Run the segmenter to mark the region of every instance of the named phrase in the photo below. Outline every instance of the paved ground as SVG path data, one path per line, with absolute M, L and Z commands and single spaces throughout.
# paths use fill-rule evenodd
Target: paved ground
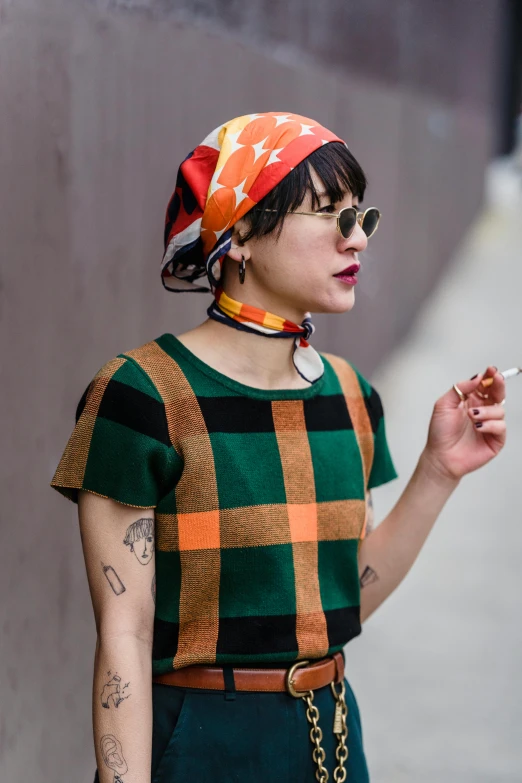
M 373 783 L 520 783 L 522 779 L 522 506 L 520 491 L 522 476 L 522 378 L 509 380 L 506 408 L 509 428 L 508 443 L 498 460 L 465 479 L 445 509 L 411 573 L 388 601 L 365 626 L 363 635 L 347 648 L 348 674 L 360 702 Z M 390 444 L 401 479 L 375 492 L 376 518 L 383 518 L 404 486 L 423 446 L 434 400 L 459 379 L 469 377 L 492 363 L 503 369 L 522 364 L 522 178 L 511 165 L 495 163 L 486 182 L 487 208 L 458 252 L 455 265 L 442 281 L 411 332 L 410 338 L 372 380 L 384 398 Z

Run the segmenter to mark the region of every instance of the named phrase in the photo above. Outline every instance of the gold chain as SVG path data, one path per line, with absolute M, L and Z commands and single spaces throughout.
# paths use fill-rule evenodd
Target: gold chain
M 325 761 L 326 755 L 324 748 L 320 745 L 323 735 L 322 731 L 318 724 L 320 714 L 318 708 L 313 704 L 314 694 L 310 689 L 302 698 L 307 705 L 306 716 L 312 727 L 310 731 L 310 739 L 315 746 L 312 753 L 313 759 L 317 765 L 317 769 L 315 775 L 319 783 L 327 783 L 329 778 L 329 774 L 323 763 Z
M 336 757 L 339 765 L 334 770 L 333 777 L 336 783 L 342 783 L 346 780 L 347 772 L 344 766 L 348 757 L 348 749 L 346 742 L 348 734 L 347 719 L 348 710 L 345 698 L 345 684 L 343 679 L 340 684 L 340 692 L 336 690 L 335 683 L 331 682 L 331 688 L 336 700 L 336 721 L 334 721 L 334 733 L 336 733 L 338 738 L 338 745 L 336 749 Z M 340 719 L 340 730 L 339 732 L 337 724 Z
M 336 783 L 344 783 L 347 773 L 345 767 L 345 763 L 348 757 L 348 750 L 346 743 L 348 732 L 346 720 L 348 711 L 345 700 L 345 686 L 342 680 L 340 692 L 337 691 L 332 681 L 331 686 L 336 702 L 334 725 L 334 731 L 337 735 L 338 743 L 336 750 L 336 756 L 338 764 L 334 771 L 333 776 Z M 319 710 L 313 703 L 314 693 L 310 690 L 301 697 L 307 705 L 306 716 L 312 727 L 310 731 L 310 738 L 314 746 L 312 757 L 317 766 L 316 774 L 317 783 L 327 783 L 329 774 L 324 764 L 326 753 L 321 744 L 323 733 L 318 723 L 320 716 Z

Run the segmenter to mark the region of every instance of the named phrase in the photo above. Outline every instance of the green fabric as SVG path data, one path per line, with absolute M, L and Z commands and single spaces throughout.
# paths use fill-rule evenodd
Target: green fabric
M 318 658 L 339 650 L 360 631 L 357 553 L 363 524 L 365 491 L 397 477 L 387 445 L 382 404 L 377 391 L 355 370 L 373 434 L 374 456 L 367 488 L 364 481 L 360 451 L 341 385 L 331 363 L 323 356 L 326 371 L 320 380 L 303 390 L 263 391 L 238 383 L 201 362 L 173 336 L 166 333 L 149 345 L 112 359 L 94 378 L 78 407 L 78 420 L 51 485 L 75 502 L 81 488 L 132 506 L 156 509 L 156 608 L 153 655 L 155 674 L 195 663 L 250 663 Z M 142 367 L 142 359 L 152 353 L 178 374 L 179 398 L 167 404 Z

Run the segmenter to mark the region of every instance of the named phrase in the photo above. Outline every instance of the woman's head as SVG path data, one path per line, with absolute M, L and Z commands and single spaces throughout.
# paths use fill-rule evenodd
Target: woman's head
M 336 220 L 323 215 L 360 203 L 366 186 L 365 175 L 343 141 L 329 130 L 304 117 L 277 112 L 239 117 L 216 129 L 186 159 L 180 167 L 175 190 L 167 209 L 162 279 L 166 288 L 175 291 L 209 289 L 197 281 L 207 275 L 213 292 L 225 285 L 231 297 L 239 295 L 251 305 L 267 309 L 284 308 L 288 318 L 305 310 L 338 312 L 351 308 L 354 290 L 333 276 L 356 262 L 356 254 L 366 246 L 366 236 L 358 224 L 347 240 L 336 229 Z M 246 259 L 247 279 L 239 290 L 236 262 Z M 313 216 L 303 215 L 298 212 L 314 212 Z
M 294 317 L 302 311 L 323 312 L 342 312 L 351 308 L 353 301 L 353 287 L 333 276 L 357 262 L 357 253 L 366 248 L 367 238 L 358 224 L 347 240 L 338 232 L 336 218 L 321 218 L 301 213 L 332 214 L 344 207 L 356 206 L 362 201 L 367 185 L 365 174 L 344 143 L 332 142 L 320 147 L 301 162 L 234 226 L 231 248 L 224 263 L 223 286 L 229 295 L 276 312 L 282 312 L 282 308 L 295 310 Z M 238 277 L 238 264 L 243 256 L 246 262 L 245 284 L 241 287 Z

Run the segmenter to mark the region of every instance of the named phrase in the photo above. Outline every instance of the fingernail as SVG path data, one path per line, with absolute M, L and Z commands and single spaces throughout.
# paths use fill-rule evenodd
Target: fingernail
M 472 413 L 475 415 L 479 415 L 479 409 L 474 409 L 473 408 Z
M 476 374 L 469 379 L 472 380 L 473 380 L 477 378 L 478 376 L 478 374 Z
M 475 425 L 475 427 L 480 428 L 483 426 L 483 422 L 476 422 Z

